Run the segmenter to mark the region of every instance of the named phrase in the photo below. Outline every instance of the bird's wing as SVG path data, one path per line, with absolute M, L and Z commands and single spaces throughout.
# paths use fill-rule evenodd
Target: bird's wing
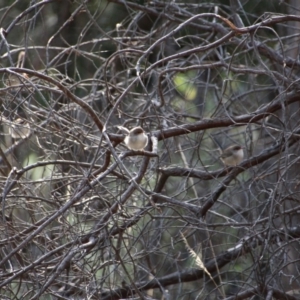
M 128 134 L 129 134 L 130 131 L 126 128 L 122 126 L 117 126 L 117 128 Z

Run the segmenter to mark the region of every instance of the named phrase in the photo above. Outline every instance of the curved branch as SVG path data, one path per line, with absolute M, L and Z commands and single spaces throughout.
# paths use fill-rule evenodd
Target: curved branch
M 235 247 L 231 248 L 205 263 L 205 267 L 210 273 L 214 272 L 240 257 L 245 255 L 252 251 L 259 246 L 264 244 L 268 237 L 268 243 L 271 241 L 275 242 L 279 231 L 284 235 L 286 231 L 282 228 L 278 230 L 274 230 L 271 234 L 265 232 L 262 234 L 254 234 L 253 237 L 244 237 Z M 190 269 L 182 272 L 176 272 L 160 278 L 156 278 L 150 281 L 145 281 L 136 283 L 135 286 L 139 288 L 140 291 L 163 287 L 179 283 L 193 281 L 202 279 L 206 276 L 204 271 L 199 269 Z M 135 294 L 135 290 L 129 286 L 106 292 L 102 292 L 101 299 L 110 300 L 118 299 L 131 296 Z M 290 234 L 289 237 L 291 239 L 300 237 L 300 226 L 297 226 L 297 230 L 290 228 L 287 229 Z M 294 233 L 297 232 L 297 235 Z

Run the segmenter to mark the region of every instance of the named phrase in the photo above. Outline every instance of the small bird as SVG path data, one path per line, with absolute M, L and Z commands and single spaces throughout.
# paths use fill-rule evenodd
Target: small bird
M 118 128 L 119 129 L 123 131 L 127 134 L 124 140 L 125 143 L 128 148 L 132 150 L 142 150 L 147 146 L 148 142 L 148 137 L 142 127 L 135 127 L 130 130 L 122 126 L 117 126 Z
M 227 166 L 235 166 L 241 163 L 244 157 L 244 147 L 235 144 L 230 146 L 224 150 L 219 149 L 221 153 L 220 158 L 226 167 Z
M 31 131 L 29 123 L 23 119 L 19 118 L 12 122 L 10 122 L 9 132 L 12 138 L 17 139 L 24 139 L 28 137 L 31 133 Z

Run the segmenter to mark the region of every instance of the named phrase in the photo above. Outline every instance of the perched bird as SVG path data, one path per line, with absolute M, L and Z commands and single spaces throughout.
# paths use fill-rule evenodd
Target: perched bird
M 118 128 L 126 133 L 126 137 L 125 137 L 124 141 L 127 147 L 132 150 L 142 150 L 147 146 L 148 142 L 148 137 L 142 127 L 135 127 L 130 130 L 122 126 L 118 126 Z
M 242 150 L 246 147 L 243 147 L 237 144 L 234 144 L 225 149 L 221 146 L 221 144 L 214 136 L 210 135 L 210 136 L 214 142 L 219 148 L 220 155 L 219 157 L 222 161 L 225 166 L 235 166 L 241 163 L 244 157 L 244 150 Z
M 27 138 L 31 133 L 31 131 L 29 123 L 23 119 L 19 118 L 14 121 L 10 123 L 9 132 L 12 138 L 18 139 L 22 138 L 23 139 Z
M 221 150 L 220 148 L 220 154 L 221 152 L 220 158 L 224 164 L 224 165 L 229 166 L 235 166 L 241 163 L 244 157 L 244 147 L 235 144 L 230 146 L 224 150 Z

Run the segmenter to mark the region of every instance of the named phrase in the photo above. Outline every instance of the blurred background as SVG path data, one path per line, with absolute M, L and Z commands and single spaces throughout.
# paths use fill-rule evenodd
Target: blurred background
M 299 49 L 300 1 L 295 1 L 128 1 L 119 0 L 105 1 L 24 1 L 0 1 L 0 99 L 1 103 L 0 170 L 1 203 L 0 240 L 0 294 L 2 299 L 273 299 L 296 299 L 299 285 L 299 145 Z M 129 152 L 122 140 L 124 136 L 117 125 L 129 128 L 141 125 L 149 136 L 147 152 Z M 223 166 L 219 152 L 233 144 L 244 146 L 244 161 L 237 167 Z M 156 150 L 150 137 L 158 139 L 158 146 Z

